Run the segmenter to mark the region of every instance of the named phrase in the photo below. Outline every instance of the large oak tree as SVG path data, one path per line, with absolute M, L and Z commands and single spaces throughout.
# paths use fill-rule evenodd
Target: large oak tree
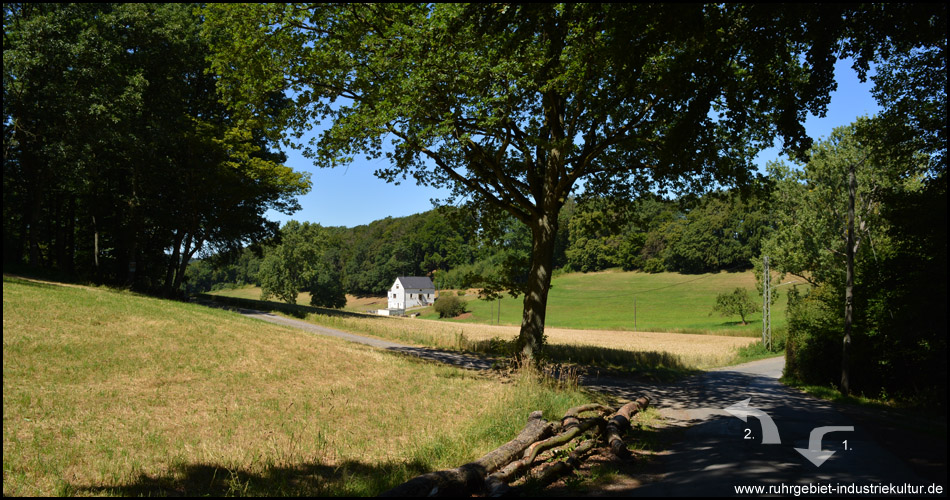
M 268 124 L 324 168 L 350 163 L 356 155 L 390 160 L 376 175 L 393 182 L 411 177 L 422 184 L 452 187 L 456 195 L 510 214 L 529 227 L 533 241 L 519 344 L 522 357 L 537 360 L 542 352 L 545 312 L 552 271 L 559 210 L 575 189 L 632 196 L 651 190 L 691 191 L 746 182 L 752 174 L 751 156 L 781 135 L 786 152 L 801 153 L 811 144 L 801 124 L 807 112 L 822 114 L 833 86 L 833 65 L 844 23 L 841 11 L 817 6 L 612 4 L 470 5 L 446 4 L 348 4 L 344 5 L 214 5 L 205 10 L 206 28 L 216 31 L 213 66 L 222 75 L 221 88 L 235 109 L 253 116 L 271 96 L 282 93 L 295 100 L 292 108 Z M 317 124 L 325 126 L 306 144 L 301 137 Z

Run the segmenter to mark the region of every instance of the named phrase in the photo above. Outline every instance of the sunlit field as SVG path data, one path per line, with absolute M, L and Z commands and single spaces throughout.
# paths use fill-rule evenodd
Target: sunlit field
M 727 336 L 654 332 L 636 332 L 545 328 L 549 345 L 580 350 L 592 347 L 634 353 L 663 353 L 671 356 L 680 368 L 699 369 L 728 365 L 736 359 L 738 348 L 756 342 L 757 338 L 737 336 Z M 362 317 L 354 315 L 334 316 L 316 313 L 307 315 L 306 320 L 348 331 L 360 332 L 391 339 L 449 349 L 480 350 L 479 342 L 484 343 L 494 339 L 508 341 L 517 337 L 520 327 L 485 325 L 405 318 L 377 317 Z M 572 359 L 558 359 L 563 362 Z
M 712 312 L 718 293 L 730 292 L 737 287 L 745 288 L 755 303 L 761 303 L 752 271 L 732 273 L 725 272 L 696 275 L 606 271 L 597 273 L 571 273 L 555 277 L 549 298 L 546 320 L 547 327 L 587 330 L 618 330 L 644 332 L 668 332 L 761 337 L 761 310 L 747 317 L 749 325 L 740 325 L 740 317 L 724 317 Z M 461 298 L 467 301 L 469 313 L 458 319 L 444 320 L 453 323 L 495 324 L 516 326 L 521 324 L 522 299 L 508 297 L 490 302 L 478 299 L 476 290 L 464 290 Z M 385 296 L 362 298 L 348 296 L 347 311 L 359 313 L 387 307 Z M 777 288 L 778 298 L 772 308 L 771 318 L 773 329 L 784 329 L 788 285 Z M 241 289 L 215 291 L 221 295 L 256 300 L 260 300 L 260 289 L 255 286 Z M 438 319 L 438 315 L 430 308 L 415 310 L 424 319 Z M 304 292 L 298 298 L 297 304 L 309 305 L 309 295 Z M 440 294 L 458 294 L 457 290 L 439 290 Z M 787 277 L 786 283 L 796 280 Z
M 419 473 L 465 463 L 509 440 L 519 431 L 530 411 L 541 409 L 549 419 L 590 398 L 576 391 L 556 391 L 523 379 L 508 383 L 476 373 L 439 365 L 249 319 L 231 312 L 104 289 L 42 283 L 3 277 L 3 488 L 5 496 L 98 495 L 140 496 L 269 495 L 374 495 Z

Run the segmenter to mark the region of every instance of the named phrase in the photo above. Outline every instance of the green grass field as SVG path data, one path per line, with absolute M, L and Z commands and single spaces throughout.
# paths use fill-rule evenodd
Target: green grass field
M 733 291 L 737 286 L 745 288 L 756 303 L 762 303 L 755 289 L 755 280 L 752 272 L 687 275 L 673 273 L 607 272 L 596 273 L 575 273 L 565 274 L 554 278 L 547 309 L 546 326 L 561 328 L 694 333 L 749 336 L 761 336 L 761 311 L 748 317 L 749 325 L 741 325 L 738 317 L 723 317 L 712 312 L 718 293 Z M 486 323 L 498 321 L 498 311 L 500 306 L 500 324 L 517 325 L 521 323 L 522 299 L 507 297 L 495 302 L 478 301 L 472 296 L 465 296 L 469 301 L 470 317 L 450 321 Z M 772 308 L 772 324 L 775 329 L 784 328 L 788 287 L 782 287 L 777 301 Z M 427 311 L 422 318 L 437 319 L 438 314 Z
M 590 396 L 576 391 L 556 391 L 526 379 L 505 383 L 485 376 L 249 319 L 230 312 L 106 289 L 44 283 L 3 276 L 3 496 L 106 495 L 125 496 L 336 495 L 357 496 L 374 495 L 424 471 L 455 467 L 485 453 L 518 434 L 529 412 L 540 408 L 548 419 L 559 418 L 567 408 L 590 400 Z
M 733 273 L 726 272 L 694 275 L 608 271 L 596 273 L 571 273 L 554 277 L 548 303 L 546 326 L 556 328 L 692 333 L 743 336 L 762 336 L 761 311 L 748 316 L 749 325 L 741 325 L 738 317 L 724 317 L 712 312 L 717 295 L 741 287 L 747 289 L 754 302 L 762 303 L 755 289 L 755 279 L 752 271 Z M 502 325 L 521 325 L 522 299 L 507 296 L 496 302 L 479 301 L 473 292 L 461 297 L 468 301 L 469 314 L 463 318 L 444 321 L 489 324 L 498 322 Z M 778 299 L 772 307 L 772 329 L 784 329 L 788 285 L 779 289 Z M 216 291 L 215 294 L 256 300 L 260 299 L 260 288 L 251 287 L 242 289 Z M 385 307 L 385 298 L 378 299 L 379 303 L 372 307 L 367 299 L 356 299 L 351 297 L 346 310 L 363 313 L 367 309 Z M 430 308 L 418 311 L 423 319 L 438 319 L 438 314 Z M 309 304 L 309 295 L 301 294 L 297 304 Z M 439 293 L 457 293 L 452 290 Z

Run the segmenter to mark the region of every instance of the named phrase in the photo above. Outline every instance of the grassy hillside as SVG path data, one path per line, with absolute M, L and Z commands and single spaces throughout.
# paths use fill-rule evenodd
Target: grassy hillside
M 546 326 L 560 328 L 694 333 L 712 333 L 722 335 L 761 336 L 761 312 L 753 314 L 748 325 L 741 325 L 738 317 L 724 317 L 711 313 L 718 293 L 733 291 L 737 287 L 745 288 L 756 303 L 762 301 L 755 290 L 755 279 L 752 272 L 687 275 L 675 273 L 649 273 L 609 271 L 596 273 L 571 273 L 555 277 L 549 297 Z M 492 304 L 467 295 L 471 315 L 458 321 L 485 323 L 496 321 L 500 301 L 500 324 L 520 325 L 523 299 L 505 298 Z M 772 310 L 772 328 L 782 328 L 785 324 L 786 291 L 788 287 L 783 287 L 778 300 Z M 438 318 L 437 314 L 430 312 L 424 318 Z
M 542 409 L 550 419 L 588 398 L 577 392 L 555 392 L 528 382 L 505 384 L 465 371 L 421 362 L 368 348 L 252 320 L 228 312 L 103 289 L 41 283 L 3 276 L 3 494 L 7 496 L 89 495 L 373 495 L 422 471 L 454 466 L 472 459 L 516 435 L 530 410 Z

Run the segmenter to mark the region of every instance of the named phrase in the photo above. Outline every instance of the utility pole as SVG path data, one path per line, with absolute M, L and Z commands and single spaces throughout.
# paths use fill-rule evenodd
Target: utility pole
M 771 350 L 772 344 L 772 340 L 770 318 L 770 307 L 771 297 L 770 276 L 768 256 L 763 256 L 763 325 L 762 342 L 766 349 Z
M 855 162 L 850 162 L 848 168 L 848 204 L 846 246 L 846 270 L 844 334 L 842 350 L 841 385 L 841 393 L 847 396 L 850 392 L 850 383 L 849 379 L 852 324 L 853 320 L 853 298 L 855 243 L 854 229 L 855 225 L 855 200 L 857 185 L 855 167 Z

